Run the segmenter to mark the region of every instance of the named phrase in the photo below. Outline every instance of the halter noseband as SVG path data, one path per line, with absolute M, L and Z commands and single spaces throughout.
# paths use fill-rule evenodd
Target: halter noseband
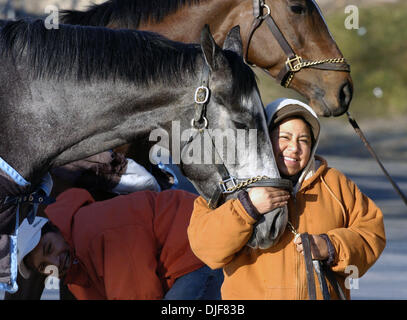
M 214 209 L 217 207 L 222 196 L 226 194 L 230 194 L 249 187 L 269 186 L 291 190 L 292 188 L 292 184 L 290 180 L 278 178 L 272 178 L 265 176 L 257 176 L 246 179 L 242 179 L 232 176 L 229 172 L 223 160 L 220 156 L 212 138 L 207 130 L 209 122 L 206 117 L 206 106 L 210 99 L 209 79 L 210 73 L 208 66 L 205 61 L 201 77 L 201 85 L 196 89 L 194 97 L 195 107 L 195 112 L 194 116 L 191 120 L 191 128 L 195 129 L 194 132 L 182 148 L 182 156 L 187 152 L 186 147 L 194 140 L 196 136 L 201 135 L 208 134 L 212 143 L 209 147 L 205 143 L 204 146 L 209 149 L 208 152 L 212 153 L 212 147 L 215 151 L 215 163 L 213 164 L 221 177 L 221 179 L 216 186 L 215 190 L 209 200 L 207 198 L 208 206 L 209 208 Z
M 287 57 L 284 67 L 280 71 L 277 76 L 276 79 L 283 87 L 288 88 L 296 72 L 297 72 L 304 68 L 313 68 L 323 70 L 339 71 L 350 72 L 350 67 L 344 58 L 335 58 L 315 60 L 305 60 L 296 54 L 289 44 L 272 17 L 270 7 L 262 0 L 253 0 L 253 12 L 254 18 L 247 42 L 245 54 L 245 62 L 253 66 L 255 66 L 248 61 L 248 53 L 251 40 L 254 33 L 264 20 L 266 21 L 268 27 L 283 50 Z M 263 15 L 263 9 L 267 12 Z

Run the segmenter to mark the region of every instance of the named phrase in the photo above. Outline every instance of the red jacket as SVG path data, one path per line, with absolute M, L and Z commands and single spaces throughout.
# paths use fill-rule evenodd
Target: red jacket
M 129 195 L 116 197 L 106 201 L 95 202 L 91 195 L 84 189 L 70 189 L 60 195 L 55 203 L 47 207 L 45 211 L 50 220 L 61 230 L 63 236 L 72 249 L 78 263 L 73 264 L 64 279 L 73 294 L 79 299 L 161 299 L 177 278 L 203 266 L 202 262 L 192 253 L 187 236 L 187 229 L 196 195 L 180 190 L 169 190 L 159 193 L 149 191 L 137 192 Z

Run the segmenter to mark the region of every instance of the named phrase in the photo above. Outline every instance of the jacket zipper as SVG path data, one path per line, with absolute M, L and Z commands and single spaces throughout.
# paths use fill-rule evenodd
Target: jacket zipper
M 301 275 L 300 270 L 300 266 L 299 255 L 296 249 L 296 248 L 295 244 L 293 247 L 295 258 L 295 262 L 296 278 L 295 276 L 296 282 L 296 299 L 299 300 L 301 295 L 300 288 L 300 282 L 301 284 L 300 277 Z M 297 203 L 296 194 L 293 193 L 293 197 L 294 211 L 292 215 L 290 216 L 293 218 L 297 216 Z

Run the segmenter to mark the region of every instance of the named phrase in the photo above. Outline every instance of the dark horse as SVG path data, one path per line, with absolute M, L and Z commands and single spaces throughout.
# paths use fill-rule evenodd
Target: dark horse
M 352 81 L 347 68 L 339 68 L 332 58 L 339 59 L 343 57 L 328 29 L 318 5 L 312 0 L 184 0 L 109 0 L 104 3 L 91 6 L 86 12 L 76 11 L 66 11 L 62 15 L 62 22 L 70 24 L 101 26 L 117 29 L 136 29 L 154 31 L 174 40 L 185 42 L 197 42 L 203 25 L 208 23 L 217 43 L 223 43 L 228 31 L 235 25 L 239 25 L 242 32 L 243 47 L 247 61 L 265 70 L 273 77 L 283 84 L 288 76 L 295 74 L 289 86 L 307 98 L 314 110 L 321 116 L 338 116 L 347 111 L 352 97 Z M 292 73 L 287 71 L 290 65 L 296 70 Z M 293 60 L 287 65 L 287 57 Z M 328 58 L 329 62 L 321 63 Z M 304 63 L 300 64 L 301 59 Z
M 16 190 L 11 179 L 16 177 L 29 183 L 24 193 L 33 192 L 42 177 L 48 170 L 132 141 L 139 135 L 154 129 L 160 129 L 170 134 L 174 120 L 179 124 L 181 133 L 190 128 L 189 138 L 180 141 L 180 152 L 190 154 L 190 147 L 196 145 L 203 134 L 213 129 L 243 130 L 246 134 L 251 129 L 257 129 L 257 134 L 246 139 L 236 149 L 236 143 L 232 145 L 237 161 L 225 161 L 231 151 L 226 144 L 214 151 L 209 162 L 205 158 L 205 164 L 181 164 L 183 172 L 194 184 L 198 191 L 208 200 L 219 199 L 220 181 L 225 180 L 224 186 L 229 187 L 227 180 L 232 176 L 245 179 L 256 176 L 279 177 L 266 127 L 264 112 L 253 72 L 243 61 L 241 40 L 238 28 L 234 28 L 224 42 L 224 50 L 217 46 L 208 29 L 203 28 L 200 45 L 175 42 L 153 33 L 148 32 L 62 25 L 56 30 L 47 30 L 43 21 L 28 22 L 19 21 L 6 24 L 0 31 L 0 116 L 2 124 L 0 131 L 0 161 L 13 169 L 12 175 L 6 172 L 0 175 L 0 199 L 10 196 L 10 190 Z M 15 212 L 3 203 L 1 209 L 7 210 L 0 214 L 0 234 L 11 235 L 15 222 Z M 22 207 L 20 220 L 26 216 L 26 210 Z

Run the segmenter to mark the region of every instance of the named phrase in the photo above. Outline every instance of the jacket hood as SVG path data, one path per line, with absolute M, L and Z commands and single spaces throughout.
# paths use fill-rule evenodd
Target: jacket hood
M 56 202 L 48 206 L 45 210 L 46 215 L 51 221 L 60 231 L 62 235 L 71 247 L 73 247 L 72 238 L 72 230 L 74 217 L 76 214 L 82 207 L 94 202 L 95 201 L 89 192 L 83 189 L 72 188 L 67 190 L 62 193 L 57 197 Z
M 280 98 L 275 100 L 266 106 L 265 112 L 266 112 L 267 123 L 270 133 L 273 123 L 274 125 L 273 118 L 277 113 L 280 114 L 286 112 L 286 118 L 292 115 L 299 115 L 304 117 L 310 124 L 313 129 L 313 131 L 315 142 L 313 145 L 310 156 L 310 160 L 308 162 L 306 166 L 303 170 L 296 185 L 294 186 L 293 193 L 297 193 L 301 186 L 303 182 L 313 176 L 320 164 L 319 161 L 316 165 L 315 155 L 318 145 L 320 138 L 320 122 L 317 115 L 310 106 L 300 101 L 295 99 L 284 98 Z M 296 106 L 296 112 L 293 112 L 292 106 Z M 281 116 L 277 116 L 282 120 L 284 118 Z

